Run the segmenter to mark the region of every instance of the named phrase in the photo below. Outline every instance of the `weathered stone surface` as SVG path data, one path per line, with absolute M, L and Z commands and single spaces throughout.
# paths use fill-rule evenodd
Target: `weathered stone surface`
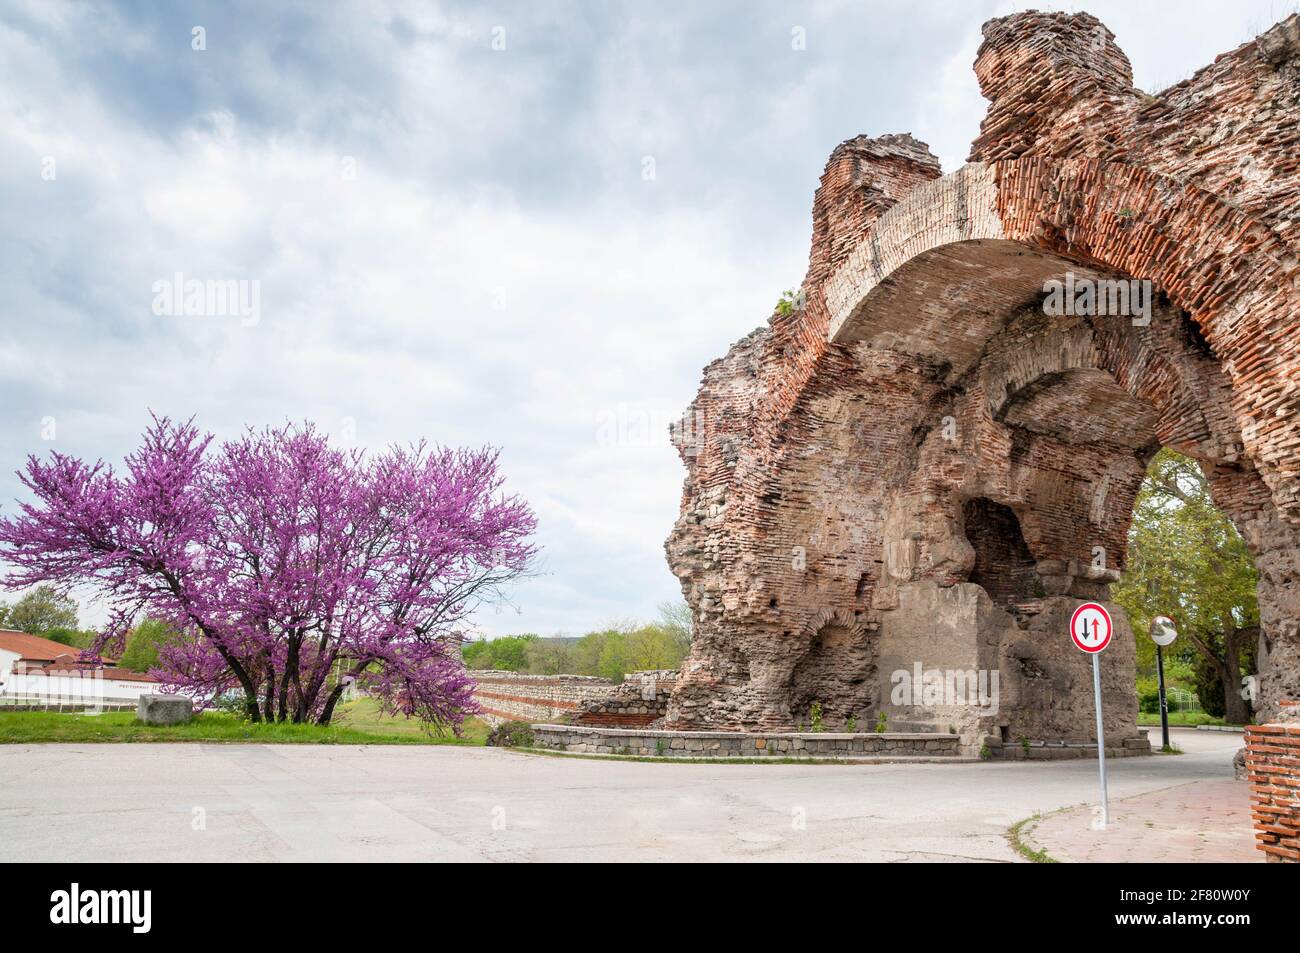
M 1300 59 L 1296 16 L 1156 97 L 1132 88 L 1130 65 L 1104 26 L 1092 16 L 1030 12 L 990 21 L 974 68 L 990 107 L 967 167 L 945 176 L 925 146 L 906 135 L 850 139 L 832 153 L 814 200 L 812 248 L 801 297 L 706 368 L 699 393 L 674 435 L 687 470 L 681 512 L 665 550 L 695 615 L 694 645 L 669 702 L 665 726 L 773 731 L 808 725 L 816 702 L 828 728 L 887 723 L 960 734 L 963 750 L 1017 758 L 1043 740 L 1077 746 L 1095 739 L 1090 661 L 1065 641 L 1065 621 L 1081 599 L 1105 601 L 1123 563 L 1132 506 L 1147 463 L 1162 445 L 1190 455 L 1206 468 L 1215 498 L 1241 529 L 1261 571 L 1261 717 L 1300 695 Z M 1149 323 L 1121 315 L 1050 317 L 1042 306 L 1045 281 L 1075 278 L 1148 280 L 1156 292 Z M 1132 632 L 1117 606 L 1116 635 L 1102 659 L 1108 746 L 1138 752 Z M 998 706 L 898 703 L 894 675 L 917 666 L 998 674 Z
M 504 671 L 487 670 L 473 673 L 476 682 L 474 698 L 480 709 L 479 716 L 491 724 L 514 720 L 562 720 L 578 724 L 629 727 L 647 726 L 663 717 L 677 676 L 676 670 L 630 672 L 620 685 L 604 678 L 570 675 L 533 675 Z
M 187 723 L 193 719 L 193 711 L 190 699 L 173 695 L 146 694 L 139 697 L 137 704 L 137 720 L 149 725 L 173 725 Z

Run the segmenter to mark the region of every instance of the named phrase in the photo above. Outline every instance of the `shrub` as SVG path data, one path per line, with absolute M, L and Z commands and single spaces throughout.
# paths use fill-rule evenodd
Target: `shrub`
M 1158 683 L 1157 679 L 1147 678 L 1138 678 L 1136 685 L 1140 711 L 1147 713 L 1158 713 L 1160 709 Z
M 534 743 L 534 734 L 530 724 L 522 721 L 507 721 L 494 728 L 487 737 L 486 744 L 490 746 L 509 747 L 532 747 Z

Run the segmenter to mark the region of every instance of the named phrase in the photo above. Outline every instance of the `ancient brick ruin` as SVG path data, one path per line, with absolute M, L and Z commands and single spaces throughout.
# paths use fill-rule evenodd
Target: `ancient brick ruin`
M 967 750 L 1089 739 L 1095 736 L 1090 663 L 1065 637 L 1066 622 L 1081 599 L 1104 601 L 1122 566 L 1134 499 L 1148 461 L 1164 445 L 1200 461 L 1217 500 L 1242 531 L 1261 571 L 1261 721 L 1300 694 L 1300 19 L 1294 16 L 1157 96 L 1133 88 L 1130 63 L 1105 26 L 1092 16 L 1029 12 L 987 22 L 974 71 L 990 106 L 966 166 L 945 176 L 926 146 L 907 135 L 850 138 L 832 152 L 814 199 L 810 264 L 799 296 L 705 369 L 701 390 L 675 437 L 687 470 L 681 513 L 665 549 L 696 617 L 694 644 L 668 705 L 667 727 L 787 731 L 807 722 L 815 702 L 832 731 L 852 720 L 867 730 L 883 712 L 891 729 L 955 731 Z M 1048 281 L 1149 279 L 1156 294 L 1149 323 L 1128 315 L 1049 315 L 1042 306 Z M 894 673 L 920 669 L 998 673 L 998 706 L 932 704 L 893 695 Z M 1118 607 L 1110 603 L 1117 634 L 1102 658 L 1108 742 L 1135 737 L 1134 636 Z

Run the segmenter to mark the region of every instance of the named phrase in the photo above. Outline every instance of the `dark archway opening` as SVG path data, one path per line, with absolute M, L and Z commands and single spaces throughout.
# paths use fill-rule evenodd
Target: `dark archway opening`
M 975 560 L 968 581 L 981 586 L 996 604 L 1006 607 L 1041 596 L 1035 560 L 1026 543 L 1017 517 L 1011 508 L 981 496 L 968 501 L 963 505 L 963 518 L 966 537 L 975 551 Z

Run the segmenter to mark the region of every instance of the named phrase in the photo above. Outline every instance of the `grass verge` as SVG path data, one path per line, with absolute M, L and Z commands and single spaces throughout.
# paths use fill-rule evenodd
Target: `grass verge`
M 488 727 L 476 718 L 467 720 L 462 736 L 428 734 L 417 722 L 382 715 L 373 701 L 365 698 L 346 707 L 331 725 L 251 723 L 229 714 L 209 711 L 198 714 L 189 724 L 173 726 L 149 726 L 138 722 L 133 712 L 110 712 L 97 715 L 51 712 L 0 712 L 0 744 L 59 743 L 189 742 L 289 744 L 431 745 L 483 745 Z
M 1169 712 L 1169 722 L 1170 726 L 1187 727 L 1195 727 L 1199 725 L 1225 725 L 1225 720 L 1221 717 L 1209 715 L 1204 712 Z M 1143 727 L 1160 727 L 1161 721 L 1158 713 L 1138 713 L 1138 726 Z
M 1012 848 L 1025 859 L 1033 863 L 1060 863 L 1044 851 L 1031 845 L 1026 838 L 1027 834 L 1026 827 L 1042 818 L 1042 814 L 1035 814 L 1018 822 L 1010 827 L 1007 832 L 1007 837 Z

